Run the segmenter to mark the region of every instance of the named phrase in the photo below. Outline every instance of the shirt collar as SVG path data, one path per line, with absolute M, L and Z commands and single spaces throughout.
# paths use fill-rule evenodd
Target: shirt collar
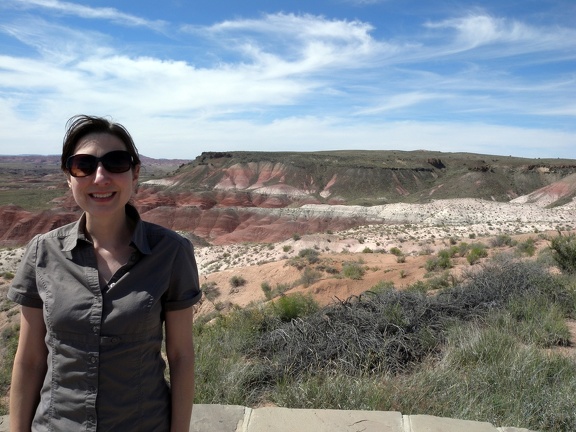
M 125 210 L 127 217 L 131 220 L 134 225 L 134 229 L 130 245 L 134 247 L 141 253 L 147 255 L 151 253 L 151 251 L 146 233 L 146 227 L 135 207 L 130 204 L 126 204 Z M 66 252 L 72 251 L 77 245 L 79 241 L 87 242 L 88 240 L 85 234 L 86 215 L 84 212 L 79 219 L 72 227 L 70 231 L 70 235 L 66 236 L 63 242 L 63 246 L 62 250 Z
M 131 245 L 135 247 L 141 253 L 147 255 L 151 253 L 151 251 L 146 233 L 146 227 L 139 214 L 135 207 L 130 204 L 126 204 L 126 214 L 135 224 L 131 242 Z

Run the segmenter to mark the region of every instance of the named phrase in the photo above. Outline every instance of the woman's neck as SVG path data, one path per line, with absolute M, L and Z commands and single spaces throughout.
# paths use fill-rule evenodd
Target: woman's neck
M 86 221 L 86 235 L 89 237 L 96 247 L 103 247 L 107 249 L 125 246 L 129 244 L 132 233 L 131 225 L 127 216 L 123 213 L 121 217 L 107 218 L 104 220 L 100 218 L 92 218 L 87 214 Z

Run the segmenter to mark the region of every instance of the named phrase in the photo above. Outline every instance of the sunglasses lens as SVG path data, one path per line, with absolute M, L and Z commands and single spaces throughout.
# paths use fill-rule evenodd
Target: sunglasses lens
M 91 175 L 97 168 L 98 160 L 95 156 L 79 154 L 80 155 L 74 155 L 68 158 L 66 166 L 70 174 L 75 177 L 83 177 Z
M 99 162 L 101 162 L 104 168 L 110 173 L 124 173 L 131 169 L 132 165 L 132 156 L 126 151 L 119 150 L 110 152 L 99 158 L 93 155 L 81 154 L 73 155 L 68 158 L 66 166 L 70 174 L 74 177 L 85 177 L 93 174 L 96 170 Z
M 122 173 L 128 171 L 132 166 L 132 157 L 128 152 L 124 151 L 113 151 L 104 155 L 101 159 L 102 164 L 107 171 L 111 173 Z

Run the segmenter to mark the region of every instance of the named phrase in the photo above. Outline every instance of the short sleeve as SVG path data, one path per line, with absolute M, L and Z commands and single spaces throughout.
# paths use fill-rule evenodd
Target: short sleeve
M 23 306 L 39 308 L 43 308 L 43 302 L 39 294 L 37 283 L 36 274 L 38 251 L 38 244 L 40 235 L 36 235 L 29 243 L 20 263 L 16 274 L 12 282 L 8 292 L 8 298 L 13 301 Z
M 165 298 L 164 306 L 166 311 L 171 311 L 185 309 L 195 304 L 200 300 L 202 295 L 199 284 L 198 271 L 192 244 L 188 239 L 183 238 L 179 243 L 179 250 L 175 255 L 171 273 L 169 288 Z

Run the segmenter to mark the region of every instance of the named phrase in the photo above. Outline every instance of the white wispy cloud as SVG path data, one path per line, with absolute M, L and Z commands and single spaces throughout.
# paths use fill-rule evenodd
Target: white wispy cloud
M 448 94 L 417 92 L 414 92 L 396 94 L 384 99 L 383 101 L 374 106 L 362 109 L 355 113 L 355 115 L 371 115 L 415 106 L 426 102 L 442 100 L 452 97 Z
M 323 17 L 308 15 L 300 15 L 279 13 L 265 15 L 259 19 L 243 19 L 232 21 L 226 21 L 201 29 L 201 33 L 233 49 L 240 48 L 247 58 L 262 64 L 281 61 L 285 67 L 295 73 L 300 73 L 330 67 L 352 67 L 359 68 L 367 62 L 373 61 L 375 56 L 389 55 L 395 52 L 398 48 L 392 44 L 376 40 L 371 36 L 372 25 L 355 20 L 330 20 Z M 183 30 L 198 32 L 198 27 L 188 27 Z
M 576 29 L 558 27 L 552 28 L 541 28 L 533 26 L 511 19 L 493 17 L 485 14 L 470 14 L 462 17 L 447 19 L 442 21 L 426 23 L 426 27 L 435 30 L 441 30 L 445 29 L 454 31 L 454 37 L 451 48 L 448 52 L 457 52 L 473 50 L 483 47 L 493 47 L 491 51 L 484 51 L 488 56 L 499 57 L 532 53 L 549 52 L 547 53 L 571 51 L 572 59 L 576 57 L 575 47 Z
M 80 112 L 109 115 L 126 124 L 144 147 L 144 155 L 191 158 L 203 150 L 238 150 L 243 149 L 312 150 L 323 148 L 383 148 L 460 150 L 464 145 L 471 151 L 515 154 L 520 145 L 528 152 L 543 142 L 552 143 L 545 151 L 568 153 L 574 144 L 574 134 L 541 127 L 495 126 L 501 116 L 518 115 L 575 117 L 573 97 L 576 81 L 572 73 L 524 78 L 516 74 L 517 60 L 503 55 L 525 55 L 524 64 L 543 65 L 553 60 L 576 57 L 574 30 L 558 27 L 534 27 L 522 22 L 475 13 L 424 24 L 400 40 L 377 39 L 374 25 L 357 20 L 329 19 L 321 16 L 278 13 L 251 19 L 226 20 L 209 26 L 185 26 L 172 36 L 210 51 L 201 64 L 193 56 L 155 54 L 163 49 L 148 52 L 143 44 L 130 52 L 111 35 L 32 14 L 26 18 L 0 19 L 0 33 L 29 47 L 29 54 L 0 54 L 0 116 L 16 128 L 1 135 L 3 143 L 23 143 L 30 152 L 47 153 L 41 142 L 59 142 L 64 120 Z M 95 8 L 54 0 L 3 0 L 13 5 L 133 26 L 142 26 L 156 30 L 164 24 L 127 14 L 112 8 Z
M 166 23 L 159 20 L 149 20 L 129 14 L 124 13 L 114 8 L 106 7 L 98 8 L 81 5 L 75 3 L 56 0 L 2 0 L 6 3 L 2 6 L 7 7 L 12 6 L 29 9 L 32 8 L 41 8 L 68 15 L 71 15 L 87 19 L 98 19 L 107 20 L 132 26 L 143 26 L 158 30 L 163 29 Z

